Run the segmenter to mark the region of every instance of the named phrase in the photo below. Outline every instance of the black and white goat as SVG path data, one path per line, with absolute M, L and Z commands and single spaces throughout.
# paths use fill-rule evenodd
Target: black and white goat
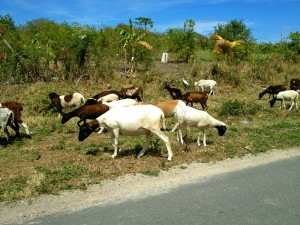
M 0 129 L 4 129 L 3 130 L 6 136 L 6 139 L 9 140 L 9 138 L 10 134 L 8 130 L 8 126 L 12 127 L 16 132 L 16 129 L 14 125 L 13 126 L 14 116 L 13 111 L 7 108 L 0 107 Z
M 281 106 L 279 107 L 284 109 L 286 108 L 285 101 L 291 101 L 291 105 L 289 109 L 290 110 L 292 109 L 295 104 L 296 109 L 298 109 L 298 103 L 297 105 L 298 97 L 298 91 L 290 90 L 285 90 L 287 91 L 282 91 L 278 93 L 276 97 L 269 101 L 270 102 L 270 106 L 273 107 L 276 101 L 281 101 Z

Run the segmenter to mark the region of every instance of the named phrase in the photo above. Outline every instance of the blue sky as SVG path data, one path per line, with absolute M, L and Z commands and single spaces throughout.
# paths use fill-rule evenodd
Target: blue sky
M 65 22 L 69 23 L 76 22 L 82 25 L 89 25 L 98 28 L 105 26 L 115 26 L 120 23 L 127 24 L 130 18 L 134 19 L 140 17 L 151 18 L 154 23 L 153 31 L 163 32 L 170 28 L 182 28 L 185 21 L 190 19 L 195 21 L 195 31 L 205 36 L 213 32 L 215 26 L 219 23 L 227 23 L 235 19 L 239 20 L 243 20 L 247 27 L 251 29 L 254 37 L 258 43 L 265 42 L 278 43 L 282 38 L 286 39 L 290 32 L 300 32 L 300 0 L 197 0 L 113 0 L 109 1 L 99 0 L 0 0 L 0 14 L 3 16 L 9 13 L 17 26 L 22 25 L 29 21 L 40 18 L 49 19 L 59 23 Z

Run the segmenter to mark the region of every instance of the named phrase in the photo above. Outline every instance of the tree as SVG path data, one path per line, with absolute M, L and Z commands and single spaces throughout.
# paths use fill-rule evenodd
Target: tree
M 124 37 L 123 38 L 120 42 L 123 44 L 123 47 L 125 55 L 125 73 L 127 73 L 126 69 L 127 65 L 126 66 L 127 58 L 127 47 L 130 51 L 131 63 L 130 75 L 131 74 L 135 73 L 136 69 L 136 50 L 138 45 L 145 46 L 148 50 L 152 50 L 153 47 L 147 42 L 142 40 L 145 36 L 147 34 L 147 30 L 142 30 L 136 31 L 133 25 L 132 19 L 130 19 L 129 22 L 129 31 L 124 30 L 126 29 L 122 29 L 116 28 L 115 31 Z
M 147 30 L 147 27 L 149 24 L 150 28 L 153 28 L 153 21 L 149 18 L 139 17 L 134 19 L 138 20 L 135 22 L 134 23 L 143 27 L 144 30 Z
M 192 20 L 186 20 L 184 23 L 184 28 L 182 29 L 169 29 L 167 30 L 167 34 L 169 42 L 169 51 L 172 52 L 178 53 L 178 59 L 182 59 L 183 61 L 188 62 L 193 54 L 195 50 L 196 44 L 196 34 L 194 30 L 195 22 Z
M 247 28 L 243 20 L 235 20 L 237 19 L 230 21 L 229 23 L 223 24 L 219 23 L 218 25 L 214 27 L 214 33 L 217 34 L 225 39 L 229 41 L 242 40 L 246 43 L 250 42 L 254 42 L 255 40 L 252 35 L 252 33 L 251 29 Z

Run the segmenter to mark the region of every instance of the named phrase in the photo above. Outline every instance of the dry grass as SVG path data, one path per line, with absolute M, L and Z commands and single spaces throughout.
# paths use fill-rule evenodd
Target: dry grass
M 196 79 L 197 74 L 207 74 L 209 70 L 207 64 L 202 72 L 186 64 L 163 64 L 149 72 L 140 75 L 135 78 L 123 78 L 116 74 L 112 75 L 113 79 L 107 79 L 96 82 L 88 80 L 81 80 L 76 87 L 71 83 L 62 81 L 50 83 L 39 82 L 31 85 L 1 86 L 1 101 L 14 100 L 24 103 L 24 109 L 23 118 L 33 132 L 32 139 L 28 139 L 24 136 L 6 143 L 4 135 L 0 135 L 0 200 L 4 201 L 30 197 L 45 193 L 57 193 L 60 189 L 86 188 L 90 184 L 100 182 L 105 179 L 113 179 L 124 174 L 148 171 L 166 170 L 172 166 L 197 162 L 219 161 L 229 157 L 239 157 L 249 153 L 256 153 L 267 150 L 260 147 L 260 142 L 267 148 L 282 148 L 294 146 L 298 138 L 291 136 L 294 141 L 290 141 L 288 135 L 280 146 L 273 138 L 278 138 L 281 133 L 276 134 L 278 126 L 285 131 L 290 130 L 294 132 L 299 123 L 295 122 L 300 114 L 294 110 L 290 112 L 284 110 L 270 109 L 265 95 L 264 100 L 257 100 L 258 94 L 262 89 L 261 81 L 254 81 L 253 77 L 247 79 L 250 84 L 246 84 L 245 77 L 251 73 L 251 69 L 246 65 L 241 65 L 234 73 L 224 65 L 217 65 L 221 73 L 215 78 L 218 82 L 215 96 L 210 96 L 208 102 L 210 114 L 228 124 L 229 128 L 224 137 L 217 137 L 217 130 L 210 129 L 207 135 L 207 147 L 196 146 L 196 131 L 193 130 L 191 140 L 188 151 L 176 142 L 176 134 L 169 131 L 164 132 L 169 136 L 174 156 L 172 161 L 168 163 L 166 147 L 153 136 L 152 147 L 141 159 L 136 159 L 137 154 L 146 139 L 142 137 L 131 138 L 127 137 L 121 137 L 121 146 L 123 150 L 114 161 L 110 156 L 113 149 L 109 142 L 107 133 L 99 135 L 93 134 L 83 142 L 77 141 L 78 129 L 76 125 L 77 119 L 73 118 L 68 123 L 61 125 L 56 111 L 49 107 L 48 92 L 55 91 L 60 94 L 65 94 L 77 91 L 89 97 L 105 89 L 108 83 L 114 88 L 119 90 L 122 86 L 139 85 L 143 87 L 145 91 L 144 102 L 152 102 L 170 99 L 169 93 L 161 89 L 161 82 L 167 80 L 184 91 L 193 90 L 193 86 L 186 90 L 181 83 L 181 78 L 187 78 L 192 84 Z M 225 102 L 235 99 L 261 107 L 253 115 L 247 114 L 236 116 L 219 116 L 221 108 Z M 261 133 L 265 134 L 264 127 L 270 127 L 270 136 L 256 136 Z M 167 127 L 171 128 L 174 124 L 174 119 L 170 117 L 167 121 Z M 223 78 L 227 74 L 232 74 L 230 79 Z M 200 109 L 200 105 L 195 104 L 196 108 Z M 284 78 L 279 78 L 284 82 Z M 21 132 L 25 133 L 22 128 Z

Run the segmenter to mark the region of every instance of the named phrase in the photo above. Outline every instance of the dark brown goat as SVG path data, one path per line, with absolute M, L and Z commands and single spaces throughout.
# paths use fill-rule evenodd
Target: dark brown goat
M 203 111 L 204 110 L 209 107 L 207 105 L 208 96 L 206 92 L 198 91 L 200 92 L 188 92 L 181 97 L 181 101 L 182 100 L 186 101 L 186 105 L 188 105 L 190 103 L 193 108 L 193 103 L 200 103 L 202 107 Z
M 259 93 L 259 99 L 261 99 L 265 94 L 269 94 L 269 99 L 272 94 L 273 99 L 275 96 L 275 94 L 277 94 L 281 91 L 287 90 L 285 89 L 287 88 L 283 85 L 273 85 L 275 86 L 270 86 L 266 89 L 263 92 Z
M 31 137 L 31 133 L 28 128 L 27 124 L 21 119 L 21 112 L 23 111 L 23 107 L 21 103 L 12 101 L 9 101 L 7 102 L 0 103 L 0 107 L 4 107 L 9 109 L 14 113 L 14 117 L 13 126 L 10 126 L 15 130 L 17 138 L 19 135 L 20 137 L 19 126 L 20 125 L 21 125 L 25 128 L 26 134 L 30 137 Z
M 137 99 L 137 101 L 143 101 L 143 89 L 140 87 L 136 87 L 132 86 L 134 87 L 124 88 L 119 91 L 119 97 L 122 99 L 129 98 L 133 99 Z
M 165 89 L 169 92 L 172 97 L 173 100 L 181 99 L 182 95 L 181 90 L 176 88 L 170 87 L 170 85 L 169 84 L 165 84 L 164 86 L 164 90 Z
M 86 119 L 95 119 L 103 114 L 109 110 L 109 108 L 107 105 L 99 103 L 95 103 L 97 104 L 89 105 L 84 105 L 68 113 L 63 113 L 62 119 L 61 122 L 63 124 L 70 120 L 71 118 L 75 117 L 79 117 L 80 119 L 77 123 L 78 127 L 82 121 L 85 123 L 86 123 Z
M 300 90 L 300 80 L 298 79 L 291 79 L 290 84 L 290 89 L 292 90 L 296 90 L 294 91 Z

